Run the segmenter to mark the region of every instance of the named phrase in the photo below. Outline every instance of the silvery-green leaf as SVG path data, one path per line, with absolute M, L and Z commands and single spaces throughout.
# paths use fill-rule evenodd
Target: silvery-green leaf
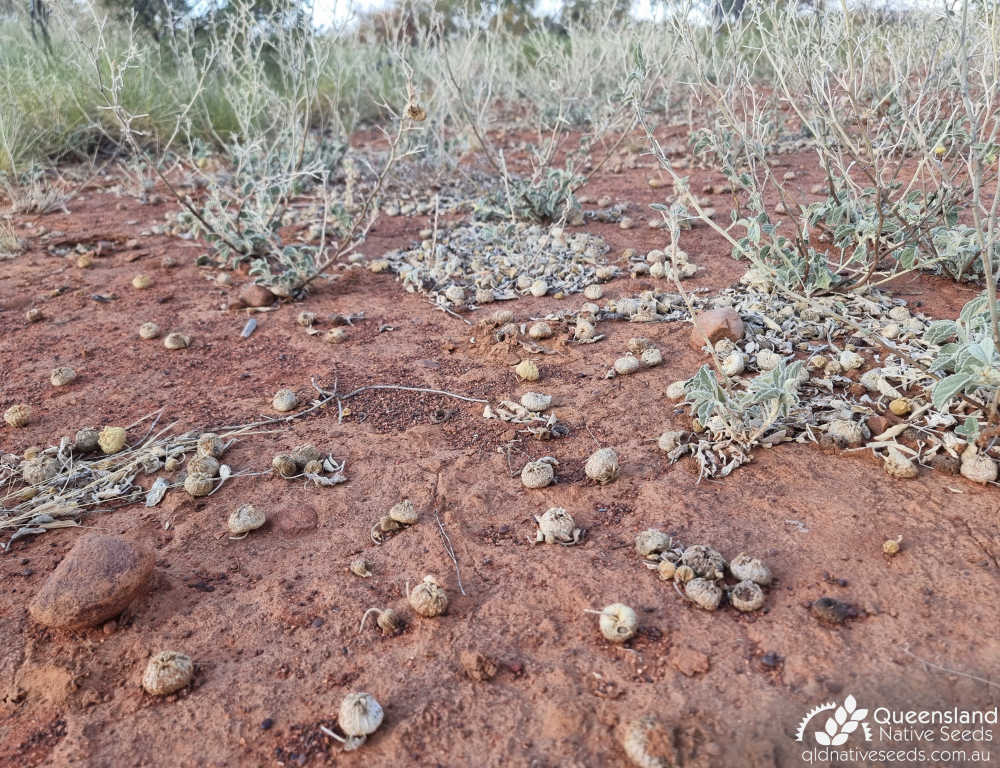
M 169 485 L 167 480 L 162 477 L 158 477 L 147 493 L 145 501 L 145 507 L 151 507 L 156 506 L 163 498 Z

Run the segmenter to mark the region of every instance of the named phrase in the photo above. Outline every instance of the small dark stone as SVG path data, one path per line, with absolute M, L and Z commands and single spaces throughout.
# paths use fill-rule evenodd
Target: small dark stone
M 261 730 L 267 731 L 267 730 L 271 729 L 274 724 L 274 720 L 269 717 L 263 720 L 260 725 Z
M 762 657 L 761 662 L 765 667 L 771 668 L 775 668 L 781 664 L 783 660 L 783 658 L 775 652 L 772 651 L 767 653 Z
M 851 604 L 837 600 L 828 596 L 824 596 L 811 603 L 810 610 L 815 618 L 830 624 L 843 624 L 847 619 L 856 618 L 859 614 L 857 607 Z
M 961 462 L 958 457 L 954 457 L 946 453 L 939 453 L 931 459 L 930 464 L 933 469 L 948 475 L 958 475 L 961 467 Z

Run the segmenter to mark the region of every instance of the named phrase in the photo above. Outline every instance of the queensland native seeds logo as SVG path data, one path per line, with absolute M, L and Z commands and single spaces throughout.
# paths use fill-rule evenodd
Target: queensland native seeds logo
M 800 724 L 796 734 L 796 741 L 805 743 L 807 730 L 811 721 L 821 713 L 835 710 L 827 718 L 822 730 L 813 730 L 812 735 L 818 745 L 828 747 L 838 747 L 846 743 L 860 725 L 865 741 L 872 741 L 871 729 L 866 721 L 868 709 L 857 707 L 857 702 L 851 694 L 845 698 L 843 705 L 839 706 L 834 702 L 819 705 L 806 714 Z

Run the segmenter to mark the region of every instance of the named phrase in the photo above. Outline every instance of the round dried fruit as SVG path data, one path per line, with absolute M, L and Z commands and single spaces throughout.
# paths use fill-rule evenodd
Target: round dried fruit
M 640 362 L 633 355 L 629 354 L 615 360 L 613 367 L 615 372 L 619 375 L 628 375 L 640 370 Z
M 243 504 L 230 514 L 227 522 L 229 530 L 233 535 L 237 536 L 246 534 L 263 526 L 266 522 L 266 514 L 262 511 L 258 511 L 252 504 Z
M 73 381 L 76 377 L 76 372 L 72 368 L 63 366 L 53 369 L 50 376 L 50 381 L 52 385 L 58 387 L 67 385 Z
M 676 751 L 672 748 L 673 734 L 653 716 L 645 715 L 631 722 L 624 728 L 622 744 L 627 757 L 636 768 L 670 768 L 676 761 Z
M 693 578 L 685 584 L 685 595 L 694 603 L 705 610 L 712 611 L 717 609 L 721 601 L 723 593 L 721 587 L 713 580 L 701 578 Z
M 324 340 L 328 343 L 341 343 L 348 338 L 347 332 L 342 328 L 337 327 L 329 330 L 324 336 Z
M 628 606 L 621 603 L 614 603 L 605 607 L 599 614 L 599 627 L 602 634 L 607 640 L 617 643 L 622 643 L 634 636 L 638 626 L 638 619 L 635 611 Z
M 680 445 L 685 433 L 682 431 L 666 431 L 659 436 L 657 443 L 658 447 L 661 451 L 666 452 L 672 451 Z
M 554 470 L 553 465 L 557 462 L 552 457 L 546 457 L 535 461 L 526 463 L 523 468 L 521 474 L 522 483 L 526 488 L 533 489 L 544 488 L 551 484 L 554 479 Z
M 548 291 L 548 286 L 544 280 L 538 279 L 531 284 L 529 290 L 533 297 L 544 297 Z
M 29 485 L 37 485 L 46 482 L 60 473 L 60 465 L 57 459 L 51 458 L 38 457 L 26 460 L 21 465 L 22 478 L 25 483 Z
M 288 454 L 276 454 L 272 461 L 272 467 L 281 477 L 290 478 L 299 474 L 299 466 L 294 457 Z
M 216 478 L 220 467 L 219 461 L 211 456 L 198 455 L 191 460 L 188 464 L 188 472 L 194 474 L 206 475 L 210 478 Z
M 272 400 L 272 407 L 279 412 L 287 412 L 293 410 L 298 404 L 298 399 L 296 394 L 290 389 L 280 389 L 274 396 Z
M 742 580 L 731 589 L 729 596 L 730 603 L 738 610 L 742 612 L 749 612 L 758 610 L 764 605 L 764 593 L 760 586 L 755 582 L 751 580 Z
M 408 593 L 408 603 L 417 614 L 426 617 L 437 617 L 446 611 L 448 603 L 447 594 L 432 575 L 428 575 Z
M 299 312 L 296 318 L 296 322 L 300 326 L 308 328 L 314 324 L 317 318 L 316 313 L 304 310 Z
M 603 290 L 601 286 L 597 284 L 589 284 L 584 289 L 583 294 L 585 298 L 591 301 L 597 301 L 601 299 L 603 295 Z
M 528 336 L 533 339 L 538 340 L 548 339 L 554 335 L 554 331 L 548 323 L 541 321 L 532 324 L 528 330 Z
M 650 367 L 654 367 L 660 365 L 663 361 L 663 356 L 659 349 L 652 347 L 641 352 L 640 359 L 643 366 Z
M 662 560 L 657 564 L 657 569 L 659 577 L 662 580 L 668 581 L 674 578 L 677 568 L 676 564 L 669 560 Z
M 696 577 L 693 570 L 690 566 L 684 565 L 680 565 L 675 568 L 674 576 L 674 580 L 680 583 L 687 583 Z
M 619 476 L 619 461 L 616 452 L 611 448 L 602 448 L 591 455 L 585 465 L 585 473 L 587 477 L 603 485 L 613 481 Z
M 123 427 L 105 426 L 101 431 L 98 438 L 98 444 L 103 453 L 107 455 L 116 453 L 122 449 L 126 443 L 126 431 Z
M 888 448 L 888 452 L 884 460 L 884 469 L 886 473 L 893 477 L 905 479 L 911 479 L 917 477 L 918 471 L 914 463 L 898 449 L 891 445 Z
M 389 511 L 389 517 L 393 520 L 403 525 L 413 525 L 418 522 L 419 514 L 410 500 L 403 500 L 392 507 Z
M 81 429 L 76 433 L 74 443 L 74 451 L 80 453 L 90 453 L 96 451 L 99 447 L 100 433 L 96 429 L 87 427 Z
M 190 337 L 184 334 L 177 332 L 171 332 L 163 340 L 163 344 L 166 349 L 175 350 L 187 348 L 190 344 Z
M 358 692 L 347 695 L 341 704 L 338 716 L 338 723 L 341 729 L 348 738 L 345 742 L 344 751 L 350 751 L 359 748 L 371 734 L 377 730 L 383 721 L 384 716 L 382 707 L 370 693 Z
M 147 665 L 142 678 L 142 686 L 150 695 L 168 695 L 185 687 L 192 680 L 194 669 L 192 659 L 185 654 L 174 651 L 161 651 L 152 657 Z
M 564 508 L 552 507 L 540 516 L 534 516 L 539 530 L 536 535 L 536 542 L 557 543 L 567 546 L 571 546 L 579 542 L 583 532 L 580 528 L 576 527 L 574 519 Z
M 197 453 L 202 456 L 210 456 L 217 459 L 222 457 L 226 447 L 224 441 L 217 435 L 213 433 L 204 433 L 198 438 L 197 449 Z
M 185 490 L 193 497 L 200 497 L 208 495 L 213 490 L 213 479 L 207 475 L 195 473 L 188 473 L 185 479 L 184 486 Z
M 444 291 L 444 295 L 447 300 L 453 304 L 459 305 L 464 303 L 466 296 L 464 288 L 456 285 L 451 285 Z
M 147 340 L 157 338 L 160 333 L 160 328 L 155 322 L 146 322 L 139 326 L 138 332 L 140 337 Z
M 137 289 L 145 289 L 151 286 L 153 281 L 149 276 L 140 274 L 135 276 L 132 280 L 132 286 Z
M 515 372 L 518 377 L 526 381 L 535 381 L 539 379 L 540 375 L 538 367 L 531 359 L 523 359 L 515 368 Z
M 668 535 L 656 529 L 647 529 L 636 535 L 635 542 L 635 548 L 638 554 L 644 557 L 655 556 L 664 551 L 670 550 L 673 545 L 672 538 Z
M 674 381 L 666 388 L 666 398 L 673 400 L 679 400 L 684 398 L 686 393 L 685 388 L 687 381 Z
M 549 408 L 552 401 L 552 397 L 541 393 L 531 392 L 527 392 L 521 396 L 520 401 L 521 405 L 533 412 L 540 412 Z
M 882 548 L 885 555 L 891 557 L 899 553 L 901 542 L 901 537 L 896 539 L 888 539 L 883 542 Z
M 739 553 L 729 564 L 729 570 L 733 577 L 739 580 L 749 580 L 762 585 L 769 585 L 772 580 L 772 574 L 769 568 L 758 558 L 752 557 L 745 553 Z
M 27 426 L 30 421 L 32 413 L 30 406 L 23 404 L 17 404 L 8 408 L 4 413 L 4 421 L 10 426 L 19 428 Z

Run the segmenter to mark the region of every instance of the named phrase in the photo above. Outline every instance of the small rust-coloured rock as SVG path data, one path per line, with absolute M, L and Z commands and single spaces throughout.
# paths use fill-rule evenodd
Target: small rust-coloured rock
M 701 652 L 688 647 L 675 647 L 670 654 L 670 662 L 676 669 L 686 676 L 691 677 L 707 672 L 710 667 L 709 657 L 705 654 Z
M 116 616 L 144 589 L 152 574 L 155 561 L 154 555 L 143 547 L 118 537 L 95 533 L 82 536 L 53 572 L 29 605 L 29 612 L 35 621 L 54 628 L 76 629 L 98 625 Z
M 269 306 L 274 302 L 276 297 L 270 290 L 263 286 L 253 283 L 247 283 L 239 290 L 239 297 L 246 306 L 253 307 L 264 307 Z
M 726 338 L 735 342 L 740 340 L 744 333 L 744 325 L 738 313 L 730 307 L 705 311 L 696 316 L 690 337 L 690 344 L 694 349 L 699 350 L 705 345 L 706 337 L 713 345 L 721 339 Z
M 815 618 L 830 624 L 843 624 L 847 619 L 856 618 L 859 614 L 857 607 L 830 597 L 824 596 L 811 603 L 810 611 Z
M 301 504 L 291 504 L 282 507 L 275 520 L 275 527 L 281 533 L 289 535 L 295 535 L 314 530 L 318 524 L 318 516 L 314 507 Z
M 468 650 L 463 650 L 460 654 L 459 660 L 465 675 L 471 679 L 478 681 L 487 681 L 492 679 L 496 675 L 497 669 L 496 663 L 491 659 L 480 652 Z

